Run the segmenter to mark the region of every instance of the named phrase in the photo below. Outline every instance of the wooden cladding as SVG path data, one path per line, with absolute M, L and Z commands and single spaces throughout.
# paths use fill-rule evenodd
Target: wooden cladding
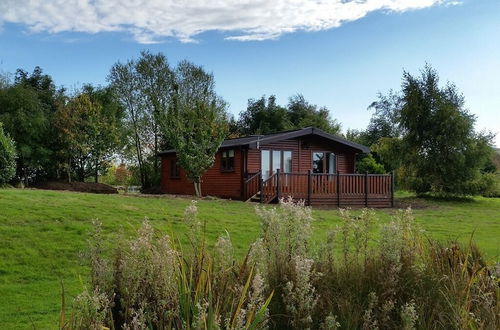
M 247 146 L 221 148 L 216 155 L 214 164 L 202 177 L 202 194 L 242 200 L 246 200 L 259 196 L 262 203 L 274 202 L 277 198 L 290 196 L 297 200 L 301 199 L 307 201 L 309 205 L 322 205 L 384 207 L 392 206 L 392 178 L 388 175 L 371 175 L 349 174 L 355 172 L 355 156 L 357 150 L 345 144 L 329 140 L 317 135 L 309 135 L 295 138 L 260 144 L 258 149 Z M 161 184 L 163 193 L 190 195 L 194 195 L 193 183 L 187 180 L 185 170 L 174 166 L 176 159 L 175 153 L 162 154 L 162 177 Z M 313 169 L 313 159 L 315 155 L 324 155 L 320 173 L 310 173 Z M 262 156 L 262 152 L 267 152 L 267 158 Z M 266 171 L 263 176 L 262 169 Z

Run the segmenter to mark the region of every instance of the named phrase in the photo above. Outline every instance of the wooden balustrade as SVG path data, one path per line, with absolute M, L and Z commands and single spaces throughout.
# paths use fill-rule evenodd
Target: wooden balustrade
M 278 177 L 279 179 L 278 173 L 273 173 L 269 178 L 262 182 L 261 187 L 262 185 L 261 194 L 261 202 L 264 203 L 268 203 L 274 200 L 278 195 L 278 184 L 279 182 Z
M 261 187 L 260 188 L 261 182 L 261 174 L 262 173 L 258 172 L 253 174 L 249 174 L 248 178 L 245 180 L 243 188 L 244 188 L 244 200 L 248 200 L 249 199 L 260 191 Z
M 305 200 L 309 205 L 318 204 L 326 204 L 342 206 L 389 207 L 393 205 L 393 174 L 334 174 L 312 173 L 310 171 L 305 173 L 282 173 L 278 171 L 261 184 L 261 202 L 268 203 L 280 197 L 286 198 L 291 197 L 296 200 Z M 253 181 L 248 183 L 254 186 L 248 191 L 255 191 L 255 184 Z

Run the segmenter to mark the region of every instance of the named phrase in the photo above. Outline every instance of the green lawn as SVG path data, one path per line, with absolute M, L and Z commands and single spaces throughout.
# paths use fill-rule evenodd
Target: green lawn
M 117 195 L 106 196 L 78 193 L 29 190 L 2 189 L 0 196 L 0 329 L 22 328 L 56 328 L 60 304 L 60 281 L 64 281 L 69 298 L 80 292 L 87 279 L 87 270 L 82 264 L 81 252 L 85 251 L 87 238 L 93 219 L 99 219 L 103 224 L 104 233 L 109 243 L 122 230 L 128 237 L 147 216 L 155 228 L 173 234 L 182 241 L 186 229 L 182 221 L 183 209 L 191 202 L 187 199 L 168 197 L 141 197 Z M 414 213 L 417 220 L 431 237 L 445 241 L 457 239 L 466 243 L 472 234 L 491 262 L 500 261 L 500 199 L 477 198 L 473 200 L 457 200 L 447 201 L 431 199 L 422 200 L 401 194 L 402 205 L 412 204 L 416 206 Z M 239 256 L 244 255 L 250 243 L 259 235 L 260 225 L 254 211 L 254 204 L 222 200 L 202 200 L 198 202 L 200 219 L 206 219 L 208 238 L 212 242 L 227 229 Z M 315 241 L 319 244 L 329 228 L 333 227 L 339 222 L 338 210 L 314 210 L 314 229 Z M 381 222 L 386 222 L 395 211 L 387 209 L 375 211 Z

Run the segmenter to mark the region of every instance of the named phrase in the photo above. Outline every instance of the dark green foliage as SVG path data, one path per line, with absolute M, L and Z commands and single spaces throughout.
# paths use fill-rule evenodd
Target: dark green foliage
M 264 96 L 259 99 L 249 99 L 248 101 L 247 110 L 241 113 L 238 122 L 239 130 L 241 135 L 264 134 L 276 132 L 291 129 L 292 126 L 287 116 L 286 109 L 276 104 L 276 97 L 272 95 L 266 100 Z
M 479 177 L 474 183 L 477 185 L 476 189 L 481 192 L 481 195 L 485 197 L 500 197 L 500 173 L 490 173 L 482 173 Z
M 171 105 L 174 82 L 174 74 L 165 55 L 161 53 L 153 54 L 143 50 L 138 60 L 132 59 L 124 63 L 116 62 L 111 69 L 108 79 L 119 102 L 125 110 L 125 117 L 124 126 L 127 133 L 124 155 L 137 165 L 138 172 L 141 185 L 145 188 L 158 185 L 160 176 L 160 164 L 158 154 L 162 149 L 171 147 L 164 135 L 161 128 L 167 112 Z
M 0 121 L 4 123 L 4 128 L 16 143 L 17 155 L 18 153 L 16 176 L 27 184 L 31 181 L 36 181 L 46 178 L 56 177 L 59 163 L 57 152 L 61 147 L 57 138 L 57 133 L 52 124 L 54 115 L 59 105 L 64 99 L 62 90 L 57 91 L 51 77 L 42 73 L 40 68 L 36 67 L 32 74 L 28 74 L 25 70 L 17 70 L 14 83 L 5 83 L 0 90 Z
M 10 181 L 14 177 L 16 169 L 16 152 L 14 142 L 9 136 L 9 135 L 4 132 L 2 123 L 0 121 L 0 186 Z
M 61 152 L 65 159 L 64 166 L 69 181 L 74 174 L 80 182 L 92 175 L 96 183 L 100 173 L 104 173 L 110 165 L 110 161 L 115 152 L 119 151 L 123 138 L 122 122 L 124 114 L 122 108 L 116 101 L 110 88 L 95 88 L 90 85 L 85 85 L 80 92 L 68 100 L 67 104 L 60 107 L 57 113 L 55 123 L 60 132 L 60 137 L 65 149 Z
M 368 141 L 375 144 L 373 149 L 389 170 L 401 167 L 403 184 L 408 188 L 419 193 L 432 192 L 440 194 L 455 194 L 462 195 L 479 193 L 478 185 L 474 183 L 479 178 L 480 172 L 491 152 L 491 135 L 474 132 L 475 117 L 464 106 L 464 98 L 452 83 L 440 88 L 437 72 L 427 65 L 421 72 L 420 76 L 414 76 L 404 71 L 401 94 L 391 93 L 387 96 L 380 95 L 378 100 L 371 105 L 376 111 L 365 134 Z
M 356 172 L 361 174 L 365 173 L 374 174 L 382 174 L 386 173 L 384 166 L 376 161 L 371 154 L 367 154 L 369 155 L 365 155 L 359 159 L 356 163 Z
M 315 127 L 332 134 L 339 134 L 341 126 L 335 119 L 330 119 L 330 112 L 328 108 L 324 107 L 319 108 L 315 105 L 308 103 L 301 94 L 297 94 L 297 95 L 290 97 L 287 109 L 289 119 L 294 128 Z
M 320 108 L 306 101 L 302 95 L 298 94 L 289 99 L 288 105 L 284 107 L 276 104 L 276 98 L 273 94 L 267 100 L 264 96 L 259 99 L 249 99 L 246 111 L 240 113 L 240 117 L 237 123 L 238 130 L 240 135 L 265 134 L 294 129 L 298 129 L 311 126 L 319 128 L 329 133 L 336 134 L 340 132 L 340 125 L 337 121 L 330 118 L 329 110 L 325 107 Z

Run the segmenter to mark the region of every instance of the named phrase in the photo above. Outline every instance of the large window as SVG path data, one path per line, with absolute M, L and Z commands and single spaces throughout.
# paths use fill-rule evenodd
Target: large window
M 276 173 L 276 172 L 279 168 L 281 171 L 281 151 L 272 150 L 272 173 Z
M 261 153 L 261 167 L 262 179 L 265 180 L 270 176 L 271 172 L 271 164 L 270 151 L 268 150 L 262 150 Z
M 283 151 L 283 171 L 287 173 L 291 173 L 292 171 L 292 152 L 290 151 Z
M 313 162 L 312 167 L 313 173 L 324 173 L 324 159 L 325 153 L 323 152 L 313 152 Z
M 231 149 L 231 150 L 222 151 L 221 164 L 221 171 L 234 171 L 234 150 Z
M 323 173 L 334 174 L 336 171 L 336 167 L 335 154 L 330 152 L 313 152 L 312 157 L 312 167 L 313 173 Z
M 270 150 L 261 150 L 261 169 L 262 177 L 265 181 L 268 178 L 278 170 L 289 173 L 292 172 L 292 151 Z

